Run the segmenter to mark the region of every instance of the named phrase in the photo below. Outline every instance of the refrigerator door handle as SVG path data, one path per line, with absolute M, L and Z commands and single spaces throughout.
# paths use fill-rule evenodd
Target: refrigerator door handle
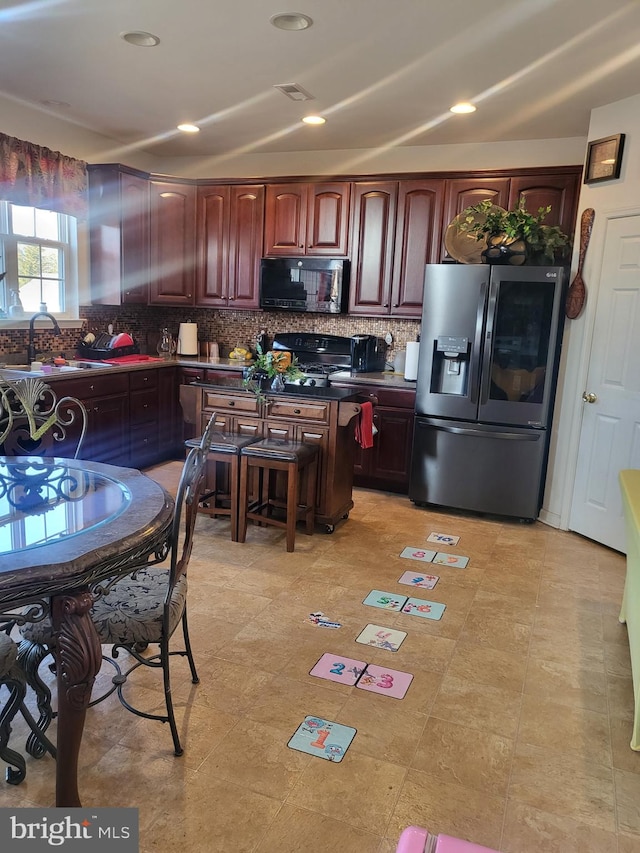
M 486 297 L 488 284 L 487 280 L 480 283 L 480 291 L 476 319 L 476 326 L 471 357 L 471 363 L 472 367 L 471 378 L 470 398 L 471 402 L 477 405 L 480 391 L 480 380 L 482 363 L 485 309 Z
M 484 334 L 482 361 L 481 369 L 482 381 L 482 385 L 480 389 L 480 406 L 485 404 L 489 401 L 493 347 L 493 341 L 495 318 L 498 296 L 498 283 L 492 282 L 490 286 L 488 303 L 486 324 Z
M 416 424 L 421 429 L 433 429 L 448 433 L 460 435 L 477 436 L 481 434 L 483 438 L 488 438 L 504 440 L 537 441 L 543 431 L 541 430 L 534 434 L 499 431 L 488 431 L 465 427 L 437 425 L 432 422 L 424 422 L 417 419 Z

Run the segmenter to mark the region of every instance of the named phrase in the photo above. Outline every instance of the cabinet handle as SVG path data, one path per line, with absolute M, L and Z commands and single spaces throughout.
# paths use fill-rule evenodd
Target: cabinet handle
M 99 412 L 99 408 L 98 406 L 94 406 L 93 409 L 94 413 L 98 413 Z
M 143 377 L 143 382 L 148 382 L 148 377 L 144 376 L 146 377 Z
M 301 410 L 296 408 L 296 409 L 293 410 L 294 414 L 300 414 L 301 412 Z
M 388 303 L 384 303 L 383 306 L 383 307 L 387 308 L 385 307 L 389 307 L 389 304 Z
M 90 385 L 90 391 L 94 391 L 94 385 L 92 385 L 94 384 Z
M 186 294 L 187 298 L 191 298 L 192 297 L 192 293 L 188 293 Z
M 398 307 L 399 303 L 395 302 L 393 305 L 393 307 Z
M 144 409 L 148 408 L 148 405 L 150 404 L 145 404 L 147 403 L 143 404 L 143 408 L 146 408 Z
M 231 400 L 233 401 L 229 401 L 229 403 L 228 403 L 230 407 L 234 407 L 235 405 L 235 401 Z

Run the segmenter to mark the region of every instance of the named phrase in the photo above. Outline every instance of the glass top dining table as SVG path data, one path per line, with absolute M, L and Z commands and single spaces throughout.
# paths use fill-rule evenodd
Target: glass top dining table
M 147 563 L 162 560 L 167 552 L 174 507 L 173 499 L 160 485 L 136 469 L 72 459 L 0 456 L 0 624 L 14 620 L 36 622 L 51 616 L 54 628 L 58 699 L 56 786 L 56 806 L 80 807 L 77 774 L 78 759 L 87 705 L 102 661 L 101 647 L 89 613 L 94 600 L 116 579 Z

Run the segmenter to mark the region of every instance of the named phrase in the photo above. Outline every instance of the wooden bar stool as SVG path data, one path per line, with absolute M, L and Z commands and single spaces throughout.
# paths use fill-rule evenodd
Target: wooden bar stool
M 245 542 L 248 519 L 286 529 L 286 552 L 294 552 L 296 524 L 299 519 L 305 522 L 305 532 L 310 536 L 314 529 L 316 488 L 318 461 L 318 446 L 301 442 L 273 439 L 265 439 L 242 448 L 240 452 L 241 461 L 238 533 L 238 541 Z M 287 478 L 286 501 L 278 499 L 275 489 L 277 472 L 284 472 Z M 249 492 L 250 472 L 255 469 L 258 473 L 257 499 L 251 502 Z M 285 520 L 273 516 L 273 509 L 284 509 Z M 300 484 L 304 484 L 304 502 L 300 502 L 302 489 Z
M 238 541 L 239 482 L 240 470 L 239 460 L 242 449 L 259 439 L 255 437 L 219 431 L 215 431 L 212 435 L 209 447 L 205 480 L 205 488 L 200 498 L 199 512 L 213 517 L 220 516 L 230 516 L 232 541 Z M 187 451 L 193 447 L 200 446 L 201 438 L 195 438 L 185 441 Z M 221 466 L 226 466 L 221 470 Z

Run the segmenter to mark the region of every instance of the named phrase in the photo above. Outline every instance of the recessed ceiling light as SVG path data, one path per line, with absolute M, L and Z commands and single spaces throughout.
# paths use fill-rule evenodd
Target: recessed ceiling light
M 143 31 L 133 31 L 129 32 L 121 33 L 121 38 L 130 44 L 142 47 L 152 47 L 158 45 L 160 42 L 160 38 L 153 34 Z
M 270 23 L 275 27 L 284 30 L 293 31 L 306 29 L 313 25 L 313 20 L 308 16 L 301 13 L 293 12 L 295 13 L 280 13 L 275 15 L 270 18 Z
M 182 123 L 177 126 L 177 129 L 185 133 L 197 133 L 201 130 L 199 127 L 193 124 L 187 123 Z
M 462 114 L 471 113 L 476 111 L 476 107 L 472 104 L 467 102 L 462 102 L 456 104 L 450 108 L 450 111 L 457 114 Z
M 320 125 L 324 124 L 327 120 L 323 117 L 318 115 L 309 115 L 302 118 L 303 122 L 310 125 Z

